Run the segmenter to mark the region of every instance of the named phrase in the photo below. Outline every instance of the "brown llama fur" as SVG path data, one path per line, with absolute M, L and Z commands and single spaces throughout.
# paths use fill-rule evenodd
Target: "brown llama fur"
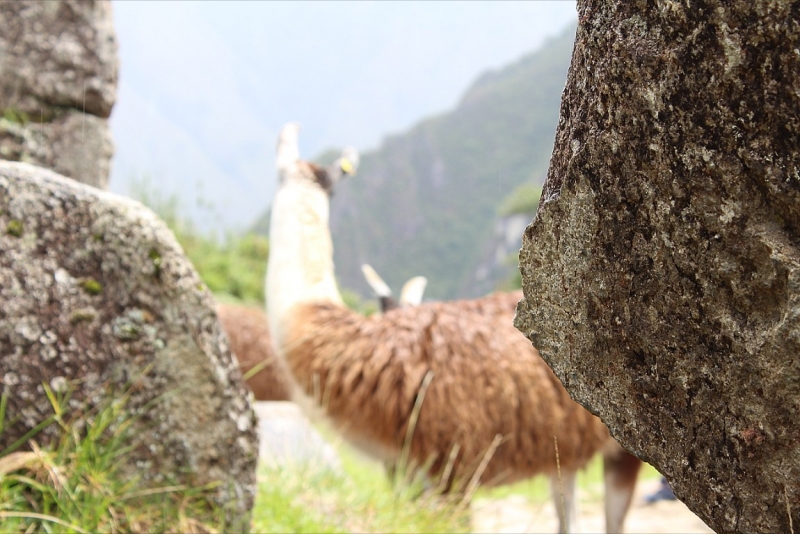
M 270 325 L 276 349 L 291 381 L 293 396 L 301 401 L 311 399 L 349 441 L 394 467 L 425 467 L 430 481 L 446 491 L 465 491 L 465 503 L 479 477 L 484 484 L 507 483 L 541 474 L 549 474 L 562 532 L 575 524 L 575 474 L 596 452 L 603 452 L 606 462 L 607 532 L 620 532 L 633 490 L 634 459 L 618 446 L 609 450 L 610 435 L 600 420 L 575 403 L 527 339 L 511 324 L 521 293 L 499 294 L 475 300 L 425 304 L 392 310 L 381 316 L 366 318 L 344 308 L 335 280 L 329 224 L 330 188 L 357 167 L 358 155 L 350 148 L 322 175 L 300 159 L 296 141 L 300 125 L 290 122 L 280 132 L 277 152 L 278 188 L 273 202 L 270 234 L 271 246 L 266 285 Z M 315 412 L 307 401 L 303 408 Z
M 500 293 L 473 300 L 428 303 L 415 307 L 394 309 L 381 316 L 364 317 L 332 303 L 298 304 L 292 310 L 283 347 L 284 357 L 300 389 L 319 402 L 329 419 L 354 444 L 389 461 L 396 461 L 401 453 L 421 383 L 429 371 L 434 374 L 424 398 L 408 452 L 411 463 L 418 466 L 431 462 L 427 472 L 435 483 L 446 469 L 452 449 L 457 446 L 458 455 L 446 485 L 468 482 L 498 433 L 503 439 L 480 477 L 483 484 L 504 484 L 542 474 L 557 476 L 556 440 L 561 471 L 578 471 L 610 440 L 608 430 L 599 419 L 574 402 L 534 347 L 512 324 L 516 304 L 522 297 L 521 292 Z
M 243 376 L 257 366 L 261 369 L 245 381 L 252 391 L 256 400 L 263 401 L 280 401 L 291 400 L 289 382 L 273 350 L 267 316 L 261 309 L 245 306 L 219 304 L 217 310 L 221 324 L 229 339 L 231 350 L 238 359 Z

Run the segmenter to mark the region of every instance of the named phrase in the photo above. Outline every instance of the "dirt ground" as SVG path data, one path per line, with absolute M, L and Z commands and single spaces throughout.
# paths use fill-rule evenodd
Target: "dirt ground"
M 519 495 L 514 495 L 501 499 L 477 500 L 472 503 L 474 532 L 493 533 L 557 533 L 558 522 L 552 502 L 530 503 L 526 497 Z M 632 534 L 656 533 L 671 534 L 698 533 L 713 533 L 713 531 L 694 514 L 681 501 L 662 501 L 652 504 L 645 504 L 644 496 L 656 491 L 659 486 L 659 480 L 640 480 L 625 523 L 625 532 Z M 602 500 L 582 498 L 579 491 L 579 531 L 585 533 L 604 533 L 604 517 Z

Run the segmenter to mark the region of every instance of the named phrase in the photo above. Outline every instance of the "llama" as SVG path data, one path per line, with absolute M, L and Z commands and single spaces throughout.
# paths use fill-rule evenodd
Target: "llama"
M 427 284 L 427 279 L 422 276 L 417 276 L 410 279 L 403 285 L 399 300 L 395 300 L 389 287 L 373 268 L 367 264 L 362 264 L 361 269 L 368 284 L 379 299 L 380 310 L 382 313 L 400 307 L 415 306 L 420 304 Z
M 228 337 L 231 350 L 239 362 L 242 375 L 247 377 L 245 381 L 257 401 L 290 401 L 291 396 L 285 370 L 279 364 L 272 346 L 267 317 L 264 311 L 258 308 L 240 305 L 219 304 L 216 309 L 221 324 Z M 371 286 L 378 296 L 381 312 L 401 306 L 417 305 L 421 302 L 427 280 L 419 275 L 405 282 L 398 302 L 394 299 L 387 285 L 370 266 L 365 264 L 362 268 Z
M 513 327 L 512 318 L 522 292 L 498 293 L 480 299 L 429 303 L 391 310 L 380 316 L 364 317 L 346 309 L 336 288 L 329 225 L 329 195 L 333 186 L 356 167 L 350 160 L 351 150 L 327 170 L 300 160 L 297 148 L 298 125 L 290 123 L 280 131 L 277 161 L 279 184 L 272 206 L 270 249 L 266 286 L 268 314 L 276 352 L 289 370 L 294 389 L 306 397 L 305 406 L 315 406 L 352 445 L 389 464 L 407 459 L 427 472 L 430 480 L 440 480 L 444 491 L 459 491 L 467 480 L 491 484 L 507 483 L 541 474 L 550 476 L 561 532 L 568 532 L 575 523 L 574 490 L 576 473 L 598 452 L 603 452 L 606 484 L 606 525 L 608 532 L 620 532 L 634 488 L 640 462 L 612 440 L 604 424 L 572 399 L 527 339 Z
M 289 385 L 285 370 L 281 367 L 272 347 L 267 317 L 263 310 L 249 306 L 218 304 L 217 311 L 220 322 L 228 337 L 231 350 L 238 360 L 242 375 L 247 376 L 246 383 L 253 393 L 256 401 L 290 401 Z

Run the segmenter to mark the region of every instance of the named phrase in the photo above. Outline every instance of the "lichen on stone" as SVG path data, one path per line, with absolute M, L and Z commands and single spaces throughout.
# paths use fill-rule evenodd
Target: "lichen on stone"
M 8 224 L 6 230 L 6 234 L 16 237 L 21 237 L 23 233 L 24 226 L 22 221 L 16 220 L 11 220 Z
M 97 311 L 92 308 L 82 308 L 72 312 L 69 317 L 69 322 L 74 325 L 83 322 L 90 322 L 94 320 L 97 316 Z
M 159 279 L 161 274 L 162 259 L 161 255 L 156 248 L 151 248 L 148 253 L 148 256 L 151 261 L 153 266 L 153 270 L 155 278 Z
M 80 282 L 81 287 L 90 295 L 100 295 L 103 291 L 103 287 L 101 283 L 91 277 Z

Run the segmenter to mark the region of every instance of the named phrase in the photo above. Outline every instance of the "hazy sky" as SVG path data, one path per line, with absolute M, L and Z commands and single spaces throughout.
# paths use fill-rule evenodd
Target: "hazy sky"
M 244 226 L 269 204 L 273 189 L 272 154 L 278 128 L 290 119 L 302 122 L 301 151 L 309 158 L 326 148 L 354 145 L 364 150 L 377 146 L 386 134 L 400 132 L 425 117 L 452 109 L 471 82 L 487 69 L 502 67 L 534 49 L 576 18 L 574 1 L 455 2 L 322 1 L 260 2 L 134 2 L 113 2 L 121 64 L 118 99 L 111 121 L 117 149 L 112 175 L 111 189 L 127 193 L 130 181 L 148 175 L 167 193 L 180 194 L 190 216 L 203 218 L 198 202 L 213 203 L 218 221 L 228 226 Z

